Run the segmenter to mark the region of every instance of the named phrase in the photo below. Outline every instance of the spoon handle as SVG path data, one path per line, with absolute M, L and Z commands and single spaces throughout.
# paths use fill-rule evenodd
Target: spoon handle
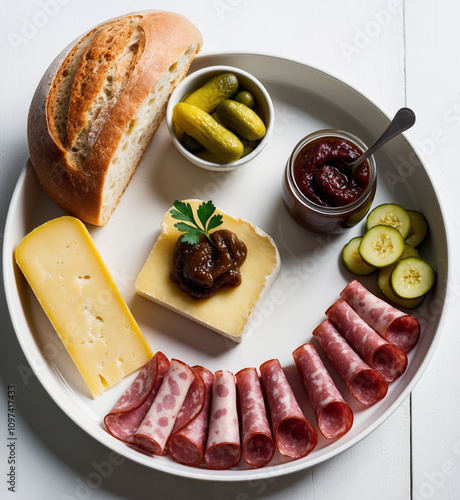
M 409 108 L 400 108 L 387 128 L 371 147 L 350 165 L 353 173 L 355 172 L 357 167 L 382 146 L 387 142 L 404 131 L 412 127 L 416 119 L 415 113 Z

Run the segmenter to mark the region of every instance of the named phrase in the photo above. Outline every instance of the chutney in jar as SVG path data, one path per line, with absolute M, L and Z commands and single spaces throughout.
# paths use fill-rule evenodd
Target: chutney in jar
M 365 161 L 353 172 L 349 165 L 363 153 L 354 144 L 345 139 L 337 137 L 320 138 L 306 144 L 299 152 L 294 161 L 294 179 L 301 192 L 313 202 L 323 206 L 330 206 L 334 207 L 347 205 L 359 198 L 365 190 L 369 182 L 369 163 Z
M 303 227 L 320 233 L 335 234 L 355 225 L 366 215 L 372 203 L 376 188 L 376 175 L 375 160 L 372 155 L 353 172 L 349 165 L 367 149 L 365 144 L 357 137 L 345 131 L 328 129 L 318 131 L 307 136 L 298 143 L 287 162 L 283 185 L 283 201 L 291 217 Z

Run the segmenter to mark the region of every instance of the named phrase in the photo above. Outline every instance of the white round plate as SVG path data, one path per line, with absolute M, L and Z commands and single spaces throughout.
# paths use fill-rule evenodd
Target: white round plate
M 303 136 L 322 128 L 346 129 L 370 144 L 386 127 L 390 120 L 368 99 L 336 78 L 305 65 L 275 57 L 246 54 L 223 54 L 197 57 L 190 71 L 211 65 L 226 65 L 240 67 L 260 79 L 271 95 L 275 108 L 275 125 L 269 144 L 255 159 L 236 171 L 219 173 L 203 170 L 188 162 L 171 143 L 165 122 L 161 125 L 113 216 L 103 228 L 88 227 L 121 292 L 152 348 L 192 365 L 201 364 L 212 370 L 225 369 L 235 372 L 247 366 L 259 367 L 266 359 L 279 358 L 307 419 L 317 424 L 292 358 L 292 350 L 312 339 L 312 330 L 325 319 L 324 312 L 336 299 L 347 282 L 354 278 L 343 269 L 339 259 L 341 248 L 350 238 L 363 232 L 363 223 L 339 236 L 322 236 L 304 231 L 291 220 L 281 201 L 281 181 L 289 153 Z M 290 461 L 277 456 L 263 469 L 251 469 L 242 462 L 237 469 L 219 471 L 181 466 L 167 456 L 151 457 L 137 452 L 108 434 L 103 425 L 103 418 L 136 375 L 131 376 L 95 400 L 91 398 L 79 374 L 20 272 L 13 263 L 13 252 L 23 236 L 42 223 L 63 214 L 44 193 L 29 165 L 24 168 L 11 201 L 4 239 L 4 272 L 7 300 L 18 339 L 32 368 L 45 388 L 65 413 L 93 437 L 116 452 L 148 467 L 174 474 L 207 480 L 233 481 L 272 477 L 304 469 L 329 459 L 361 440 L 385 420 L 407 397 L 428 363 L 440 334 L 446 294 L 448 252 L 445 226 L 438 198 L 425 168 L 406 139 L 400 135 L 377 153 L 378 187 L 374 205 L 385 202 L 397 202 L 408 208 L 423 211 L 432 229 L 420 252 L 437 270 L 437 283 L 430 295 L 414 313 L 422 323 L 422 338 L 410 355 L 407 372 L 390 386 L 387 396 L 372 408 L 365 408 L 354 401 L 334 370 L 330 372 L 356 415 L 351 432 L 335 442 L 320 437 L 316 450 L 302 460 Z M 256 317 L 249 335 L 238 345 L 211 331 L 135 294 L 134 283 L 160 231 L 160 221 L 175 199 L 212 199 L 216 206 L 229 213 L 250 220 L 272 236 L 278 245 L 282 261 L 282 270 Z M 372 291 L 378 294 L 374 275 L 360 281 Z

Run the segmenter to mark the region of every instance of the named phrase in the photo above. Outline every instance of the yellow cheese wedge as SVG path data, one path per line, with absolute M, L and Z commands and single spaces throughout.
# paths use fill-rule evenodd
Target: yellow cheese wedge
M 173 225 L 178 221 L 173 219 L 168 211 L 165 215 L 161 224 L 162 231 L 136 281 L 136 291 L 141 295 L 199 323 L 237 342 L 241 342 L 245 332 L 249 326 L 251 317 L 279 272 L 280 266 L 279 252 L 272 238 L 248 221 L 235 218 L 217 209 L 215 214 L 223 214 L 223 223 L 221 228 L 233 231 L 247 246 L 247 258 L 241 268 L 242 281 L 241 286 L 224 288 L 210 298 L 197 300 L 191 298 L 169 279 L 169 275 L 172 268 L 173 252 L 177 240 L 181 234 Z M 185 200 L 186 204 L 190 202 L 195 214 L 201 200 Z
M 73 217 L 65 216 L 47 222 L 26 235 L 15 252 L 16 261 L 44 310 L 84 379 L 94 397 L 116 384 L 124 377 L 144 365 L 152 356 L 152 352 L 126 304 L 83 223 Z

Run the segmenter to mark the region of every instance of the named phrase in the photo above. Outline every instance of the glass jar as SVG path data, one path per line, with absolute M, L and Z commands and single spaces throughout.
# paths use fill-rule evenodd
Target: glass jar
M 357 137 L 345 131 L 332 129 L 324 129 L 313 133 L 305 137 L 297 144 L 287 162 L 284 178 L 282 193 L 284 203 L 291 217 L 300 225 L 305 228 L 319 233 L 332 234 L 340 233 L 346 229 L 355 225 L 363 219 L 369 210 L 375 196 L 377 177 L 375 160 L 373 156 L 367 159 L 369 167 L 369 175 L 367 185 L 357 198 L 342 206 L 323 206 L 309 199 L 300 189 L 295 179 L 295 165 L 298 155 L 315 141 L 334 139 L 343 139 L 361 152 L 367 151 L 367 146 Z

